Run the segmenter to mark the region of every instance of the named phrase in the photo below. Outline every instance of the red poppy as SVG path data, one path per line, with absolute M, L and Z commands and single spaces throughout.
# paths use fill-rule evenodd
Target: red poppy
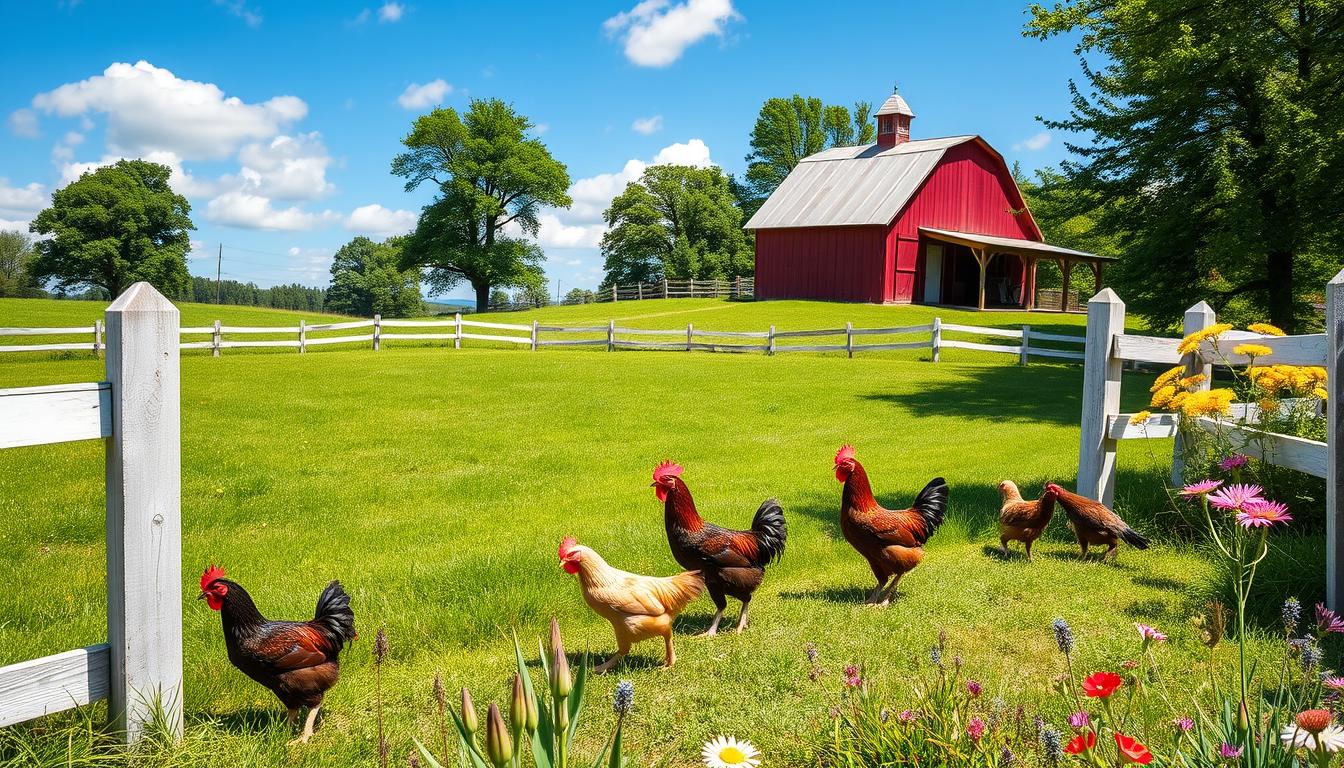
M 1153 756 L 1147 747 L 1136 739 L 1116 732 L 1114 736 L 1122 761 L 1126 763 L 1145 765 L 1152 761 Z
M 1090 750 L 1096 745 L 1096 734 L 1091 731 L 1087 731 L 1076 736 L 1065 746 L 1065 751 L 1069 754 L 1080 754 Z
M 1106 698 L 1112 695 L 1124 682 L 1120 675 L 1109 672 L 1094 673 L 1083 680 L 1082 687 L 1086 696 L 1092 698 Z

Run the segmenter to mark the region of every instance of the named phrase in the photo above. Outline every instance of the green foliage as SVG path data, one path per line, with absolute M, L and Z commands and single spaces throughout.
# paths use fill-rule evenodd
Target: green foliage
M 539 273 L 543 255 L 538 245 L 527 239 L 537 234 L 541 211 L 548 207 L 568 207 L 572 202 L 567 192 L 570 181 L 566 167 L 552 157 L 543 143 L 527 134 L 533 124 L 504 101 L 473 99 L 464 117 L 451 108 L 440 108 L 418 118 L 403 143 L 408 150 L 393 159 L 392 173 L 406 178 L 408 192 L 429 181 L 438 187 L 438 197 L 424 209 L 414 232 L 407 238 L 402 251 L 402 265 L 428 268 L 427 282 L 437 293 L 465 281 L 475 289 L 479 309 L 486 307 L 493 286 L 524 286 L 528 275 Z M 523 238 L 506 236 L 502 229 L 509 224 L 523 232 Z
M 188 231 L 194 229 L 187 200 L 169 187 L 170 169 L 164 165 L 138 160 L 124 160 L 91 171 L 53 194 L 52 206 L 40 212 L 30 226 L 31 231 L 51 237 L 36 242 L 38 257 L 32 262 L 31 273 L 37 279 L 55 279 L 60 289 L 89 286 L 100 288 L 113 297 L 136 281 L 147 281 L 168 296 L 182 295 L 190 283 L 185 257 L 190 248 Z
M 383 243 L 375 243 L 365 236 L 359 236 L 342 246 L 335 254 L 331 270 L 332 280 L 326 295 L 326 307 L 331 311 L 366 317 L 379 314 L 385 317 L 405 317 L 423 313 L 424 307 L 420 291 L 418 267 L 401 268 L 401 238 L 392 238 Z
M 0 231 L 0 298 L 31 298 L 44 297 L 46 293 L 32 273 L 32 262 L 35 257 L 31 239 L 26 233 L 15 231 Z
M 574 288 L 565 294 L 562 303 L 567 305 L 572 304 L 580 304 L 593 303 L 595 300 L 595 293 L 591 290 L 579 288 Z
M 304 286 L 298 283 L 262 288 L 251 282 L 245 283 L 227 279 L 221 281 L 217 287 L 215 279 L 199 276 L 192 276 L 190 289 L 183 298 L 188 301 L 211 304 L 265 307 L 294 310 L 323 311 L 325 303 L 326 289 Z
M 1064 162 L 1063 171 L 1076 210 L 1095 214 L 1097 233 L 1116 238 L 1125 255 L 1112 279 L 1130 306 L 1156 327 L 1177 326 L 1185 308 L 1203 298 L 1230 320 L 1267 316 L 1289 332 L 1319 323 L 1309 304 L 1337 264 L 1344 236 L 1344 160 L 1344 103 L 1337 86 L 1344 74 L 1343 7 L 1334 0 L 1276 0 L 1254 3 L 1187 3 L 1180 0 L 1066 0 L 1051 6 L 1032 4 L 1025 35 L 1041 38 L 1078 33 L 1084 84 L 1071 83 L 1072 109 L 1068 118 L 1044 121 L 1049 128 L 1090 135 L 1091 145 L 1071 146 L 1079 159 Z M 1086 56 L 1106 63 L 1099 70 L 1089 67 Z
M 647 167 L 639 180 L 630 183 L 603 214 L 609 229 L 602 239 L 605 275 L 604 285 L 675 279 L 725 279 L 752 274 L 754 267 L 753 250 L 742 228 L 743 218 L 721 168 L 668 165 Z
M 875 131 L 871 118 L 872 106 L 866 102 L 855 103 L 853 113 L 842 105 L 825 105 L 820 99 L 796 94 L 789 98 L 770 98 L 763 104 L 751 133 L 749 154 L 745 158 L 748 166 L 744 179 L 734 182 L 734 189 L 744 213 L 744 220 L 753 214 L 802 158 L 835 146 L 872 143 Z

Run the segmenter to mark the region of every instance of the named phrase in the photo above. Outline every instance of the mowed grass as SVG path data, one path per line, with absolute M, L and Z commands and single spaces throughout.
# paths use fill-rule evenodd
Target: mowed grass
M 701 742 L 722 732 L 750 738 L 775 766 L 809 764 L 809 736 L 826 727 L 842 664 L 863 663 L 875 687 L 908 694 L 913 666 L 942 629 L 989 695 L 1040 707 L 1059 664 L 1049 621 L 1063 615 L 1078 632 L 1084 666 L 1115 666 L 1136 653 L 1135 620 L 1160 626 L 1173 637 L 1159 657 L 1180 697 L 1198 687 L 1205 652 L 1186 618 L 1210 593 L 1211 566 L 1197 550 L 1162 536 L 1157 525 L 1170 443 L 1138 440 L 1122 445 L 1117 511 L 1157 540 L 1149 552 L 1123 551 L 1117 564 L 1081 563 L 1060 518 L 1031 562 L 996 556 L 997 481 L 1012 477 L 1034 496 L 1047 479 L 1071 484 L 1076 473 L 1080 367 L 1063 365 L 1014 366 L 1006 356 L 982 355 L 932 364 L 911 353 L 780 356 L 389 348 L 373 353 L 183 355 L 183 584 L 188 740 L 175 762 L 235 766 L 354 766 L 377 760 L 371 639 L 385 625 L 392 650 L 382 678 L 388 733 L 398 762 L 417 739 L 436 739 L 430 685 L 440 671 L 449 690 L 470 684 L 479 705 L 506 698 L 514 630 L 530 649 L 556 616 L 571 650 L 600 657 L 614 649 L 610 628 L 584 605 L 575 579 L 559 570 L 555 549 L 571 533 L 622 568 L 655 575 L 675 572 L 649 479 L 657 460 L 677 459 L 706 519 L 743 529 L 765 496 L 780 498 L 791 526 L 786 557 L 768 570 L 746 634 L 695 640 L 714 610 L 706 597 L 690 606 L 678 624 L 676 669 L 660 670 L 661 646 L 643 644 L 614 675 L 594 680 L 582 745 L 595 752 L 613 720 L 605 700 L 621 677 L 635 682 L 637 702 L 624 741 L 638 765 L 694 766 Z M 0 453 L 0 665 L 98 642 L 105 638 L 102 446 L 81 442 Z M 221 562 L 272 618 L 307 618 L 324 583 L 339 577 L 351 592 L 361 638 L 343 657 L 343 681 L 327 696 L 326 719 L 311 745 L 288 748 L 278 701 L 229 666 L 217 616 L 196 599 L 200 570 Z M 841 442 L 853 442 L 887 506 L 904 506 L 930 477 L 944 475 L 952 488 L 950 513 L 891 609 L 861 606 L 872 575 L 839 535 L 832 455 Z M 903 325 L 923 309 L 783 302 L 753 304 L 645 302 L 638 310 L 699 312 L 720 329 L 791 314 L 801 327 L 821 327 L 841 317 Z M 55 360 L 26 355 L 0 361 L 0 387 L 101 379 L 101 362 L 88 357 Z M 0 750 L 40 746 L 53 764 L 64 764 L 66 715 L 0 732 Z M 815 643 L 830 674 L 810 681 L 803 645 Z M 1149 376 L 1126 379 L 1126 409 L 1140 408 Z M 984 325 L 1005 316 L 989 313 L 971 316 Z M 1321 568 L 1314 549 L 1304 569 Z

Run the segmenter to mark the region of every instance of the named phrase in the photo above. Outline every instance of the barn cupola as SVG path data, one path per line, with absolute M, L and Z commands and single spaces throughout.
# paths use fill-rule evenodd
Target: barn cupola
M 902 97 L 896 91 L 883 103 L 876 114 L 877 120 L 877 145 L 879 149 L 886 149 L 910 141 L 910 124 L 915 115 Z

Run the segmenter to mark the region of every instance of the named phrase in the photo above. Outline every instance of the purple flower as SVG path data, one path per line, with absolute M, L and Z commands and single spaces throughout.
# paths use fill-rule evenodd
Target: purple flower
M 968 680 L 966 684 L 967 690 L 971 697 L 976 698 L 980 696 L 982 692 L 982 686 L 980 682 L 973 680 Z
M 1241 510 L 1251 501 L 1262 501 L 1263 488 L 1257 485 L 1235 484 L 1223 488 L 1216 493 L 1211 493 L 1208 497 L 1209 503 L 1218 508 L 1230 510 Z
M 1242 454 L 1234 453 L 1222 460 L 1218 466 L 1222 471 L 1227 472 L 1244 467 L 1248 462 L 1248 457 Z
M 1084 711 L 1079 711 L 1069 714 L 1068 721 L 1070 726 L 1076 729 L 1082 729 L 1086 727 L 1090 724 L 1090 717 L 1088 713 Z
M 1163 633 L 1150 626 L 1140 623 L 1136 623 L 1135 626 L 1141 637 L 1144 642 L 1166 642 L 1167 636 Z
M 1194 726 L 1193 720 L 1188 716 L 1173 720 L 1173 724 L 1176 729 L 1183 733 L 1186 733 L 1192 730 Z
M 810 663 L 814 664 L 818 661 L 819 653 L 814 643 L 808 642 L 805 647 L 806 657 Z
M 1254 499 L 1246 502 L 1237 514 L 1235 518 L 1238 524 L 1247 529 L 1263 527 L 1270 527 L 1281 523 L 1285 524 L 1292 521 L 1292 517 L 1288 512 L 1287 506 L 1280 502 L 1261 499 Z
M 844 669 L 844 685 L 848 687 L 855 688 L 860 687 L 863 683 L 860 671 L 857 666 L 853 664 L 849 664 Z
M 1224 481 L 1209 479 L 1185 486 L 1180 492 L 1180 494 L 1189 497 L 1197 496 L 1207 494 L 1221 486 Z
M 1342 619 L 1333 611 L 1329 609 L 1322 603 L 1317 603 L 1315 607 L 1316 620 L 1318 633 L 1322 635 L 1333 633 L 1344 633 L 1344 619 Z
M 1220 745 L 1219 752 L 1220 756 L 1225 759 L 1232 760 L 1240 758 L 1243 752 L 1243 748 L 1234 746 L 1225 742 Z
M 984 733 L 985 727 L 984 721 L 977 716 L 971 718 L 966 729 L 967 734 L 973 742 L 978 742 Z
M 897 718 L 900 722 L 907 723 L 915 721 L 918 717 L 918 713 L 909 709 L 905 709 L 897 714 Z

